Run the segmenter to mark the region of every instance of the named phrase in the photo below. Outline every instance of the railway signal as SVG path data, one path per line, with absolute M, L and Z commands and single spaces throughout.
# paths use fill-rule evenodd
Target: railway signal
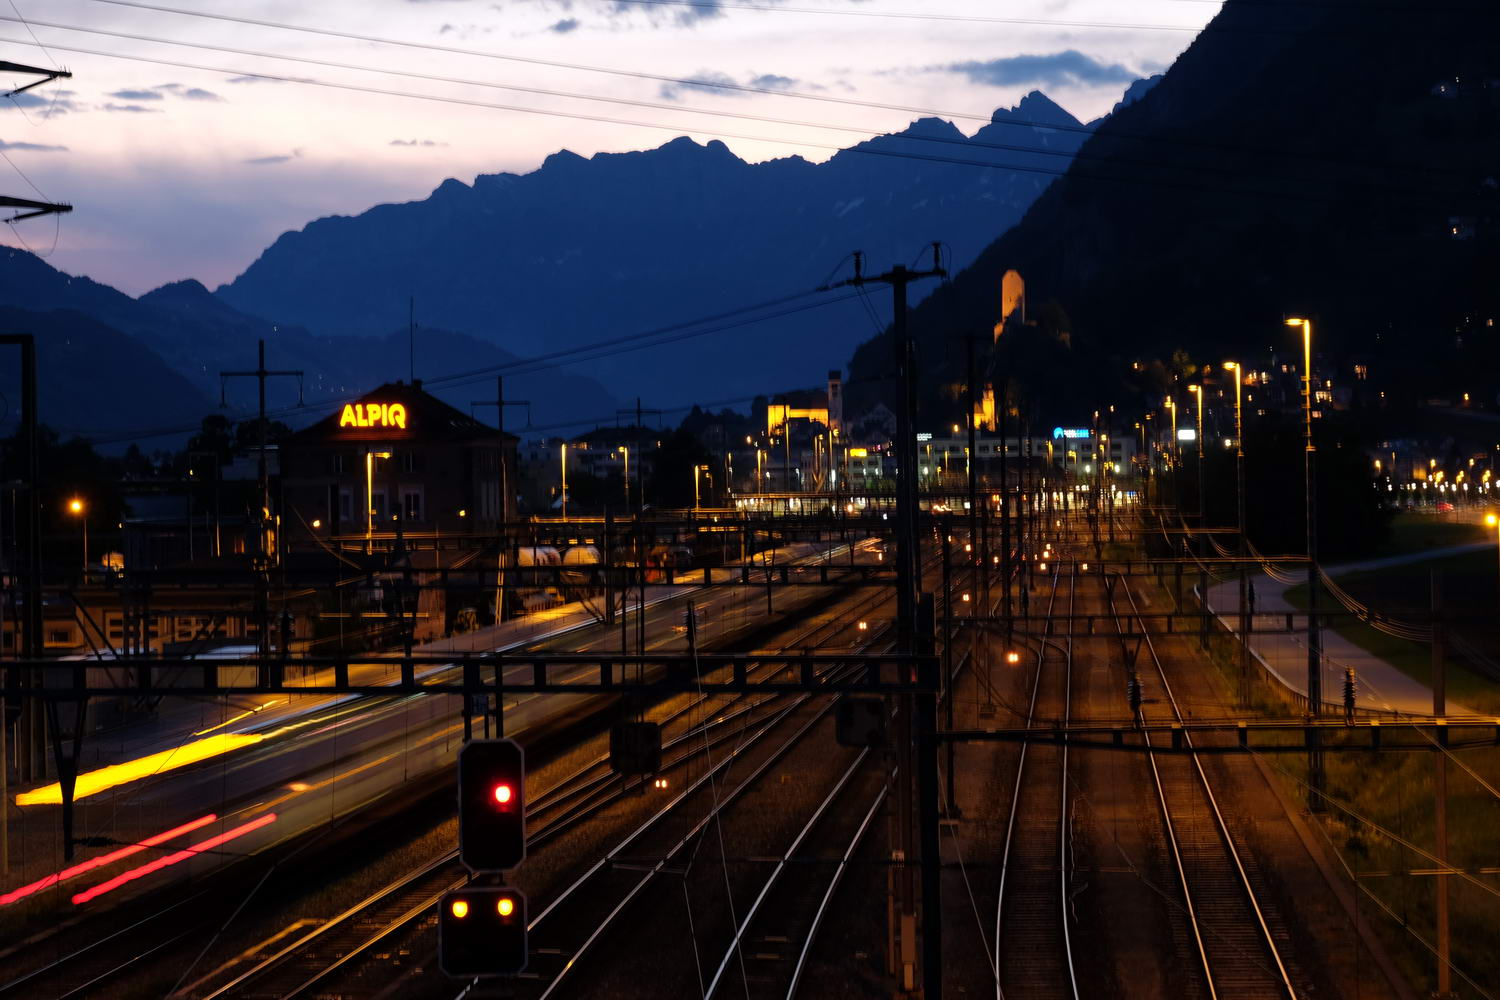
M 459 848 L 461 861 L 472 871 L 497 873 L 518 866 L 526 855 L 525 833 L 524 752 L 518 744 L 508 739 L 472 740 L 462 748 L 458 756 Z
M 439 901 L 439 968 L 450 977 L 497 976 L 514 975 L 524 970 L 527 964 L 527 910 L 525 896 L 512 887 L 468 886 L 444 894 Z

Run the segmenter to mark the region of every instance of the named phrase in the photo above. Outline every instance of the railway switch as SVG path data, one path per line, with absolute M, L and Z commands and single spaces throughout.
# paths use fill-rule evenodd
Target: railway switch
M 527 913 L 525 896 L 512 887 L 467 886 L 444 894 L 439 903 L 438 920 L 439 946 L 439 967 L 450 977 L 507 976 L 521 973 L 527 966 Z
M 461 860 L 470 871 L 497 873 L 518 866 L 526 855 L 525 839 L 524 751 L 512 740 L 473 740 L 464 746 L 458 756 L 459 846 Z

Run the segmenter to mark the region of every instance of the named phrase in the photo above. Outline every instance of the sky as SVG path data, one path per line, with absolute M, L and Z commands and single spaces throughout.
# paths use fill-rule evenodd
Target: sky
M 0 101 L 0 194 L 73 204 L 72 214 L 16 223 L 0 239 L 44 255 L 51 265 L 137 294 L 188 277 L 214 287 L 243 271 L 278 235 L 322 216 L 359 213 L 377 203 L 421 199 L 446 178 L 534 170 L 548 154 L 564 148 L 583 154 L 655 147 L 678 135 L 721 140 L 747 161 L 794 155 L 818 160 L 873 134 L 901 129 L 924 110 L 943 113 L 971 135 L 991 112 L 1038 88 L 1083 121 L 1107 113 L 1133 79 L 1164 71 L 1219 8 L 1214 0 L 499 0 L 0 0 L 0 61 L 68 69 L 75 75 Z M 23 86 L 36 78 L 0 71 L 0 86 Z M 730 83 L 746 91 L 674 82 Z M 319 29 L 323 34 L 245 21 Z

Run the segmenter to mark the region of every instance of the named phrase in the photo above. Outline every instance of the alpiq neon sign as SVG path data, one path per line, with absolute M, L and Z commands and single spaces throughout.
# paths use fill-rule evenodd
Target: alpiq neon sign
M 373 427 L 407 429 L 407 410 L 403 403 L 349 403 L 344 406 L 339 421 L 339 428 L 351 427 L 366 428 Z

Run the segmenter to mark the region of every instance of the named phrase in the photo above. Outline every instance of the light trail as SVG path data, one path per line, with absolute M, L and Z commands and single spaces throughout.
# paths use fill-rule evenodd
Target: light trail
M 73 904 L 80 905 L 136 879 L 189 859 L 269 824 L 276 819 L 276 814 L 270 813 L 174 853 L 154 860 L 146 864 L 130 870 L 74 895 L 72 899 Z
M 218 817 L 214 814 L 209 814 L 133 844 L 126 845 L 116 850 L 85 861 L 47 876 L 35 882 L 0 895 L 0 906 L 9 905 L 36 892 L 94 869 L 108 865 L 214 822 Z
M 267 737 L 260 734 L 219 734 L 130 761 L 112 765 L 82 774 L 76 780 L 74 795 L 75 801 L 115 787 L 179 768 L 260 742 Z M 15 803 L 19 806 L 46 804 L 61 804 L 61 788 L 58 782 L 15 795 Z

